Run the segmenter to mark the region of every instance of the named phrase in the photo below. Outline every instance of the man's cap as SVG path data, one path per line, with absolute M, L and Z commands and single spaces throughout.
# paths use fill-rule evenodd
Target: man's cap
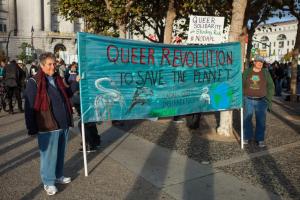
M 23 64 L 22 60 L 18 60 L 17 63 L 19 64 Z
M 263 63 L 265 61 L 264 57 L 257 55 L 254 57 L 254 61 L 258 61 Z

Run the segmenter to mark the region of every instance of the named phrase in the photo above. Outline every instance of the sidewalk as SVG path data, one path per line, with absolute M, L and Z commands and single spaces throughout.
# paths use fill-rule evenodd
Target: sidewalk
M 299 194 L 299 190 L 300 142 L 299 130 L 300 122 L 297 117 L 299 108 L 275 99 L 273 112 L 268 115 L 267 140 L 268 149 L 262 150 L 250 146 L 241 151 L 239 144 L 234 139 L 218 140 L 203 137 L 197 133 L 203 131 L 188 132 L 183 124 L 175 124 L 167 122 L 161 122 L 139 121 L 128 127 L 112 127 L 107 123 L 102 124 L 100 128 L 103 141 L 102 148 L 97 153 L 88 153 L 88 165 L 89 177 L 84 177 L 82 153 L 78 151 L 81 139 L 77 129 L 72 129 L 66 160 L 66 167 L 65 174 L 72 177 L 72 183 L 62 186 L 58 186 L 59 192 L 55 195 L 54 199 L 100 199 L 107 200 L 111 199 L 144 200 L 162 199 L 166 200 L 185 199 L 282 199 L 270 191 L 275 191 L 283 195 L 284 199 L 292 199 Z M 26 136 L 23 114 L 7 115 L 0 112 L 0 182 L 0 199 L 50 199 L 43 190 L 39 175 L 39 155 L 36 140 Z M 211 132 L 213 123 L 207 117 L 203 122 Z
M 70 142 L 69 149 L 66 161 L 66 175 L 72 176 L 73 182 L 65 186 L 59 186 L 60 191 L 54 199 L 173 199 L 224 199 L 276 199 L 276 196 L 259 188 L 243 182 L 236 178 L 214 169 L 211 165 L 202 165 L 188 158 L 168 149 L 160 147 L 143 139 L 104 124 L 102 127 L 103 147 L 103 151 L 88 154 L 88 160 L 89 176 L 84 178 L 82 155 L 77 150 L 81 138 L 73 133 Z M 32 138 L 28 138 L 23 130 L 13 133 L 10 132 L 12 127 L 23 127 L 24 123 L 19 125 L 13 123 L 23 119 L 21 114 L 7 117 L 12 124 L 10 129 L 5 129 L 8 125 L 8 123 L 1 124 L 1 129 L 4 128 L 1 132 L 1 148 L 0 152 L 1 158 L 0 172 L 1 178 L 1 199 L 43 199 L 48 198 L 43 190 L 39 178 L 39 154 L 36 147 L 36 141 Z
M 204 165 L 197 162 L 184 156 L 180 155 L 174 151 L 161 147 L 133 135 L 118 133 L 124 136 L 114 145 L 104 151 L 107 155 L 122 165 L 122 166 L 139 175 L 156 187 L 160 189 L 175 199 L 250 199 L 279 199 L 279 197 L 262 189 L 243 182 L 237 178 L 217 170 L 211 165 Z M 134 199 L 131 193 L 125 199 Z M 114 129 L 113 133 L 117 133 L 118 131 Z

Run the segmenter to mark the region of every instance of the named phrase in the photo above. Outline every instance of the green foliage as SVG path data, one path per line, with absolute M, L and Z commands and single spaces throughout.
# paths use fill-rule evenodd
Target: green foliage
M 60 0 L 58 3 L 59 13 L 67 19 L 65 20 L 69 20 L 73 21 L 79 18 L 83 18 L 85 25 L 85 32 L 100 33 L 104 35 L 110 35 L 114 36 L 117 35 L 116 29 L 117 29 L 114 19 L 111 17 L 110 13 L 107 9 L 104 1 L 100 0 L 87 1 L 83 0 Z
M 26 48 L 31 48 L 33 47 L 29 44 L 25 42 L 23 42 L 19 47 L 21 50 L 21 52 L 18 56 L 17 54 L 17 59 L 20 60 L 21 60 L 26 63 L 32 62 L 34 60 L 32 55 L 26 55 Z
M 287 53 L 283 56 L 283 60 L 287 62 L 290 62 L 293 56 L 293 55 L 292 51 L 291 51 Z
M 141 0 L 137 2 L 139 3 L 133 5 L 133 9 L 135 9 L 135 15 L 131 15 L 131 22 L 129 26 L 133 33 L 137 35 L 142 34 L 146 38 L 151 41 L 156 42 L 163 42 L 165 25 L 165 19 L 167 14 L 168 8 L 168 1 L 164 0 L 157 0 L 149 1 L 145 0 Z M 176 12 L 176 16 L 174 24 L 174 30 L 176 31 L 181 30 L 181 32 L 176 32 L 172 34 L 183 38 L 187 38 L 186 31 L 188 30 L 189 22 L 189 15 L 199 15 L 222 16 L 226 17 L 225 24 L 230 23 L 228 19 L 231 14 L 231 8 L 232 0 L 220 0 L 222 1 L 212 0 L 209 1 L 205 0 L 175 0 L 174 5 Z M 146 35 L 145 30 L 148 30 L 148 33 L 153 32 L 157 37 L 159 41 L 154 41 Z
M 106 35 L 118 36 L 118 27 L 122 24 L 126 25 L 126 29 L 137 35 L 142 35 L 149 40 L 152 41 L 148 34 L 151 32 L 158 37 L 158 41 L 155 42 L 163 42 L 166 15 L 168 10 L 168 0 L 154 0 L 150 1 L 146 0 L 95 0 L 91 1 L 83 0 L 62 0 L 58 1 L 59 13 L 68 20 L 75 20 L 78 18 L 84 18 L 86 27 L 85 31 L 95 33 Z M 188 16 L 192 14 L 195 15 L 202 15 L 225 16 L 226 20 L 225 24 L 230 22 L 232 0 L 181 0 L 175 0 L 176 19 L 175 20 L 174 27 L 183 31 L 175 34 L 184 38 L 188 36 L 185 33 L 188 28 L 189 19 Z M 126 6 L 131 2 L 130 6 Z

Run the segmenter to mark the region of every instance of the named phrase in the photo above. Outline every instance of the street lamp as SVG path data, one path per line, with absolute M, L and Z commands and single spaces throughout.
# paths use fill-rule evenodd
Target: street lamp
M 33 37 L 34 29 L 32 25 L 31 30 L 31 55 L 32 59 L 36 59 L 34 45 L 33 41 Z
M 32 25 L 31 30 L 31 46 L 33 49 L 33 37 L 34 29 Z
M 7 61 L 9 61 L 8 52 L 8 46 L 11 34 L 11 33 L 15 31 L 16 30 L 10 30 L 8 34 L 8 36 L 6 44 L 6 53 Z

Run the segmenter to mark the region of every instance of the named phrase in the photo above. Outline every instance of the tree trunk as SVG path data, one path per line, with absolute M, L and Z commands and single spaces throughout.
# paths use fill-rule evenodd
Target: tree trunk
M 245 10 L 247 4 L 247 0 L 234 0 L 233 3 L 233 9 L 231 23 L 229 35 L 229 42 L 240 41 L 240 36 L 242 32 L 243 23 Z M 217 133 L 222 135 L 229 136 L 233 134 L 232 123 L 232 111 L 222 111 L 220 114 L 220 125 L 217 130 Z
M 119 38 L 121 38 L 125 39 L 126 37 L 126 24 L 122 23 L 118 23 L 119 34 Z
M 125 39 L 126 37 L 126 29 L 128 14 L 130 12 L 130 8 L 134 2 L 134 0 L 128 0 L 125 6 L 125 12 L 120 16 L 119 17 L 116 21 L 117 27 L 118 25 L 119 34 L 119 38 L 121 38 Z M 112 12 L 113 8 L 112 5 L 112 1 L 106 0 L 105 1 L 105 3 L 108 11 Z
M 242 72 L 244 71 L 245 67 L 245 60 L 246 62 L 245 57 L 246 44 L 245 40 L 247 36 L 247 27 L 243 27 L 242 31 L 240 35 L 240 40 L 239 40 L 241 44 L 241 53 L 242 59 L 241 57 L 242 63 L 242 67 L 241 65 L 242 69 L 241 67 Z
M 250 61 L 251 57 L 251 50 L 253 47 L 252 43 L 253 39 L 254 31 L 250 30 L 248 32 L 248 42 L 246 54 L 246 59 L 245 57 L 246 61 L 246 64 L 244 65 L 249 66 L 249 64 L 251 60 Z
M 298 20 L 298 27 L 297 31 L 296 40 L 293 52 L 292 64 L 291 69 L 291 81 L 290 85 L 291 91 L 291 101 L 296 102 L 297 100 L 297 69 L 298 61 L 300 46 L 300 20 Z
M 173 24 L 176 17 L 176 13 L 174 5 L 174 0 L 169 0 L 168 10 L 167 12 L 165 28 L 164 33 L 164 43 L 168 44 L 172 43 Z

